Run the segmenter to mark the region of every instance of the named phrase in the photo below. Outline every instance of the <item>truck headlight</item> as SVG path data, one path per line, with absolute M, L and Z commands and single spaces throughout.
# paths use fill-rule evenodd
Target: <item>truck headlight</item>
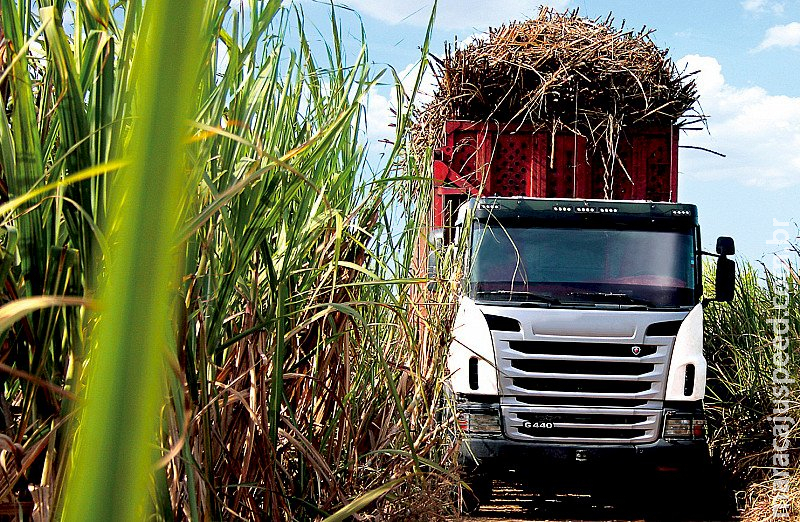
M 706 435 L 706 422 L 704 418 L 695 416 L 690 414 L 679 414 L 668 412 L 665 418 L 665 422 L 663 434 L 665 439 L 704 440 Z
M 501 432 L 498 412 L 491 413 L 461 412 L 458 415 L 458 423 L 460 428 L 464 433 L 480 435 L 500 434 Z

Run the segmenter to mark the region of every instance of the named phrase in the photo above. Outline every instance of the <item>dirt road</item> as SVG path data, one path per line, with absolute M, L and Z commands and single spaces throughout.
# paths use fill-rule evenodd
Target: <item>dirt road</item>
M 515 486 L 495 482 L 493 500 L 487 505 L 483 506 L 479 512 L 462 520 L 470 522 L 553 522 L 557 521 L 582 522 L 603 522 L 676 521 L 709 520 L 705 518 L 699 518 L 688 516 L 665 515 L 657 509 L 648 509 L 644 512 L 639 508 L 628 505 L 609 506 L 599 505 L 588 496 L 570 495 L 556 495 L 545 498 Z
M 496 484 L 492 502 L 482 507 L 480 511 L 473 516 L 463 518 L 467 522 L 527 522 L 534 521 L 538 522 L 563 521 L 626 521 L 643 520 L 640 518 L 633 518 L 626 516 L 617 508 L 593 505 L 592 500 L 586 496 L 567 495 L 544 498 L 523 489 L 510 485 L 502 485 Z

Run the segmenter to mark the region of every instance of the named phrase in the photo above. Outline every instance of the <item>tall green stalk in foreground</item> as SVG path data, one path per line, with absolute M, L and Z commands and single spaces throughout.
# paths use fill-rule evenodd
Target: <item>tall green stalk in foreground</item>
M 173 316 L 173 294 L 177 286 L 176 226 L 181 218 L 180 203 L 186 182 L 183 174 L 185 141 L 198 66 L 198 40 L 202 3 L 149 0 L 144 11 L 147 38 L 137 50 L 133 68 L 136 80 L 134 99 L 136 114 L 131 143 L 126 153 L 131 165 L 117 175 L 113 188 L 112 215 L 110 219 L 111 245 L 107 272 L 101 292 L 101 314 L 90 341 L 92 351 L 83 412 L 76 445 L 74 466 L 68 483 L 64 520 L 135 520 L 143 517 L 155 454 L 153 450 L 160 407 L 163 402 L 163 360 Z
M 430 161 L 410 155 L 407 131 L 420 74 L 410 92 L 392 75 L 395 136 L 382 158 L 368 163 L 365 109 L 370 91 L 391 75 L 374 69 L 362 30 L 354 33 L 341 26 L 338 8 L 330 7 L 330 30 L 308 39 L 301 8 L 281 9 L 281 0 L 213 0 L 202 4 L 199 51 L 188 50 L 186 12 L 151 1 L 131 0 L 110 5 L 104 0 L 58 1 L 0 0 L 4 39 L 0 39 L 0 97 L 9 112 L 0 112 L 0 202 L 0 268 L 0 302 L 14 309 L 0 338 L 0 431 L 18 445 L 0 450 L 8 474 L 0 477 L 0 501 L 79 520 L 144 516 L 152 505 L 153 517 L 166 520 L 340 520 L 357 512 L 384 520 L 435 519 L 451 515 L 453 446 L 450 426 L 436 420 L 446 372 L 447 326 L 452 310 L 452 292 L 427 293 L 412 264 L 426 216 Z M 104 282 L 96 317 L 79 305 L 93 302 L 97 278 Z M 186 117 L 196 129 L 184 151 L 179 145 Z M 76 407 L 75 394 L 86 388 L 86 412 Z M 184 60 L 195 56 L 204 61 L 199 75 Z M 431 25 L 421 50 L 424 71 Z M 64 29 L 60 18 L 70 15 L 75 24 Z

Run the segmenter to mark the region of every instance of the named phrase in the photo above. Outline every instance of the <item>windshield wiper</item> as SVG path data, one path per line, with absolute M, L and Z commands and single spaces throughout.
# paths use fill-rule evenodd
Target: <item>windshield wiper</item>
M 567 295 L 578 297 L 583 297 L 612 302 L 626 304 L 631 304 L 649 306 L 653 306 L 653 303 L 644 299 L 633 297 L 629 295 L 621 293 L 601 292 L 590 292 L 572 292 Z
M 558 299 L 548 296 L 525 291 L 499 290 L 494 291 L 477 291 L 476 296 L 489 296 L 493 295 L 513 297 L 518 296 L 525 299 L 528 302 L 540 302 L 550 304 L 561 304 Z

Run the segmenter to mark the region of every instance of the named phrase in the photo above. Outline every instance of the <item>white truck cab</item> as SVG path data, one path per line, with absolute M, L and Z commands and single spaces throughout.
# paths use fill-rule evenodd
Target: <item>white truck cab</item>
M 703 406 L 707 367 L 703 352 L 703 303 L 702 254 L 695 205 L 628 201 L 489 197 L 469 200 L 459 210 L 456 226 L 466 246 L 464 278 L 449 351 L 450 387 L 464 439 L 460 458 L 479 501 L 489 497 L 492 479 L 516 473 L 518 479 L 554 485 L 562 478 L 574 485 L 593 471 L 602 473 L 601 486 L 653 477 L 680 480 L 696 475 L 707 459 Z M 733 240 L 719 238 L 716 300 L 730 300 L 733 292 Z

